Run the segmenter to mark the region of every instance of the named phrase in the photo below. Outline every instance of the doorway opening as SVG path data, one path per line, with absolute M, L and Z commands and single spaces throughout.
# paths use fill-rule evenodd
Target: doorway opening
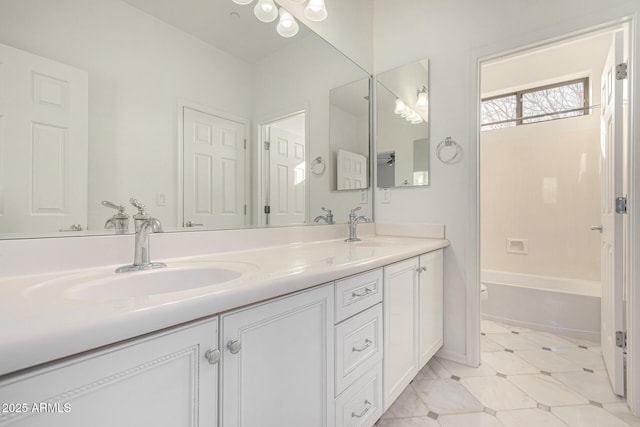
M 267 226 L 278 226 L 308 223 L 307 201 L 308 189 L 307 170 L 306 115 L 305 111 L 300 111 L 263 123 L 259 125 L 259 142 L 260 146 L 258 158 L 261 181 L 258 207 L 262 209 L 258 212 L 259 224 Z
M 624 331 L 622 268 L 622 217 L 615 214 L 614 199 L 626 193 L 623 163 L 628 125 L 625 121 L 627 98 L 625 78 L 616 79 L 616 67 L 628 59 L 629 38 L 627 25 L 620 25 L 515 54 L 481 62 L 480 79 L 481 107 L 481 126 L 479 152 L 480 202 L 481 350 L 508 350 L 533 366 L 541 366 L 553 358 L 580 368 L 607 371 L 614 394 L 624 395 L 624 352 L 616 343 L 616 331 Z M 589 356 L 593 367 L 581 366 L 576 358 Z M 546 359 L 530 352 L 542 349 L 552 351 Z M 575 347 L 592 353 L 576 354 Z

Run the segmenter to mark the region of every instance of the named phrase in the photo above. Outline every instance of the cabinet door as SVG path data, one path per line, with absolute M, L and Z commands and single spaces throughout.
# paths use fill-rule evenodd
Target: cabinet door
M 217 349 L 217 318 L 185 327 L 176 328 L 147 338 L 135 340 L 28 372 L 0 383 L 0 402 L 7 405 L 8 412 L 0 412 L 0 426 L 23 427 L 67 427 L 160 426 L 168 427 L 185 426 L 211 427 L 217 425 L 217 387 L 218 365 L 214 357 L 209 364 L 207 351 Z M 18 413 L 16 405 L 22 405 Z
M 420 364 L 419 368 L 422 368 L 443 344 L 443 250 L 442 249 L 420 256 L 419 299 L 419 342 Z
M 333 420 L 334 371 L 333 364 L 333 285 L 328 285 L 225 315 L 221 317 L 223 343 L 221 420 L 224 427 L 327 427 Z
M 384 321 L 384 347 L 383 370 L 384 410 L 386 411 L 418 372 L 418 272 L 419 262 L 417 257 L 384 267 L 384 291 L 383 295 Z

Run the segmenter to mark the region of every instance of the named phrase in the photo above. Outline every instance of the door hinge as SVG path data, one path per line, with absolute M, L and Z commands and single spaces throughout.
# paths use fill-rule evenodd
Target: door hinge
M 615 200 L 615 209 L 616 213 L 621 214 L 627 214 L 627 200 L 626 196 L 624 197 L 617 197 Z
M 247 147 L 247 141 L 248 140 L 244 139 L 244 148 L 246 151 Z
M 625 349 L 627 348 L 627 332 L 625 331 L 616 331 L 616 346 Z
M 622 80 L 627 78 L 628 74 L 628 68 L 627 63 L 621 63 L 616 65 L 616 80 Z
M 245 203 L 244 208 L 244 214 L 246 217 L 247 213 L 247 206 Z
M 264 150 L 270 150 L 270 142 L 268 141 L 264 141 Z
M 264 208 L 264 213 L 266 214 L 270 214 L 270 207 L 269 205 L 265 205 Z

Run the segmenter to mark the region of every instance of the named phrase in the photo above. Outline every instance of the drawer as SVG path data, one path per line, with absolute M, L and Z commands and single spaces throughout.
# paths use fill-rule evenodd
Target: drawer
M 382 287 L 383 273 L 382 269 L 377 269 L 340 280 L 337 280 L 335 285 L 336 295 L 336 323 L 356 314 L 382 301 Z
M 382 346 L 382 304 L 378 304 L 364 312 L 353 317 L 336 326 L 335 335 L 336 343 L 335 350 L 336 354 L 335 361 L 336 389 L 335 394 L 339 394 L 358 378 L 380 361 L 382 360 L 383 351 Z
M 336 400 L 336 427 L 372 427 L 382 414 L 382 365 L 379 363 L 349 386 Z

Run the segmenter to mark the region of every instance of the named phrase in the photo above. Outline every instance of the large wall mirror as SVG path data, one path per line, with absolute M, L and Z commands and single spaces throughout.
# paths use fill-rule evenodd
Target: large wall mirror
M 429 155 L 430 151 L 429 130 L 429 63 L 426 59 L 381 73 L 376 76 L 376 114 L 377 122 L 376 157 L 376 186 L 383 188 L 429 185 Z
M 170 231 L 255 227 L 274 225 L 311 224 L 324 208 L 333 210 L 335 222 L 346 222 L 348 211 L 358 205 L 371 216 L 371 197 L 365 198 L 358 192 L 338 192 L 330 175 L 330 118 L 332 90 L 360 80 L 368 84 L 369 74 L 301 23 L 296 35 L 282 38 L 276 31 L 276 22 L 268 24 L 256 20 L 252 6 L 240 6 L 229 0 L 0 0 L 0 238 L 67 236 L 115 233 L 104 227 L 116 211 L 101 204 L 105 200 L 125 207 L 128 216 L 137 212 L 127 200 L 135 198 Z M 368 139 L 369 128 L 361 127 L 359 137 Z M 361 108 L 369 108 L 362 97 L 357 100 Z

